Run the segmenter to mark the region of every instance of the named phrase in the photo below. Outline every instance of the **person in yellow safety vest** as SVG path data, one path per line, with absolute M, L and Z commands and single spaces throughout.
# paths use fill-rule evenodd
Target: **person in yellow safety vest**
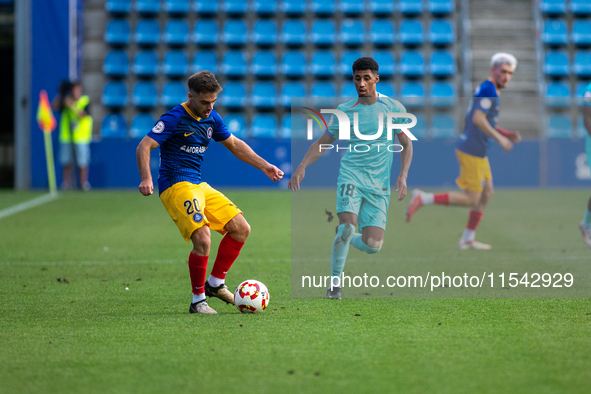
M 90 104 L 88 96 L 82 94 L 82 85 L 78 82 L 63 82 L 60 86 L 60 92 L 54 101 L 54 108 L 61 111 L 61 116 L 59 128 L 60 152 L 60 161 L 63 171 L 62 189 L 69 189 L 72 187 L 73 165 L 75 162 L 79 169 L 80 184 L 82 189 L 86 191 L 90 190 L 90 184 L 88 180 L 88 169 L 90 158 L 90 144 L 92 137 L 92 118 L 89 114 L 89 110 Z

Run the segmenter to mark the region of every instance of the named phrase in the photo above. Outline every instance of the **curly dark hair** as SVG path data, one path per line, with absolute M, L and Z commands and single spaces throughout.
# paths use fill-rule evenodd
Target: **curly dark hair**
M 373 58 L 369 57 L 363 57 L 359 58 L 353 63 L 352 68 L 353 73 L 360 70 L 371 70 L 373 74 L 377 75 L 379 70 L 379 66 L 378 64 Z
M 192 75 L 188 80 L 188 85 L 189 91 L 196 94 L 203 93 L 218 93 L 222 91 L 222 88 L 215 77 L 215 75 L 209 71 L 201 71 Z

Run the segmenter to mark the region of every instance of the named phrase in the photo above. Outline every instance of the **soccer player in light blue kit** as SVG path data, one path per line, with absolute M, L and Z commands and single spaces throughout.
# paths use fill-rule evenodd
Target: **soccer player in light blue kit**
M 588 164 L 591 166 L 591 83 L 586 88 L 583 104 L 583 122 L 587 133 L 586 137 L 585 150 L 587 157 Z M 583 221 L 578 225 L 582 233 L 585 244 L 591 249 L 591 199 L 590 197 Z
M 327 291 L 326 298 L 341 299 L 341 288 L 336 278 L 340 278 L 344 268 L 350 245 L 368 254 L 376 253 L 381 249 L 386 226 L 390 192 L 390 177 L 394 151 L 399 151 L 400 147 L 393 149 L 395 141 L 387 139 L 386 113 L 406 113 L 404 106 L 399 102 L 376 92 L 376 85 L 379 80 L 379 66 L 373 58 L 363 57 L 356 60 L 352 66 L 353 76 L 358 98 L 339 105 L 337 109 L 344 112 L 349 118 L 352 126 L 357 112 L 358 132 L 365 136 L 376 135 L 382 121 L 383 133 L 379 138 L 370 141 L 357 138 L 352 130 L 347 150 L 341 161 L 337 187 L 337 211 L 339 223 L 331 251 L 331 284 Z M 314 142 L 290 179 L 288 186 L 292 191 L 298 191 L 305 174 L 305 169 L 319 158 L 327 147 L 337 140 L 339 132 L 339 123 L 333 116 L 326 133 Z M 403 200 L 407 192 L 406 180 L 412 159 L 413 148 L 410 138 L 400 130 L 396 130 L 396 135 L 401 146 L 401 168 L 396 184 L 399 201 Z M 407 118 L 395 118 L 392 123 L 402 124 L 407 122 Z M 383 115 L 381 120 L 378 116 L 379 112 Z M 357 226 L 361 233 L 356 233 Z

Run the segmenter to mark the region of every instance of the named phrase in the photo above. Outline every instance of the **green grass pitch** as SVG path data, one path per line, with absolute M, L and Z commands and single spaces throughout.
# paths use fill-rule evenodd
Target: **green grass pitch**
M 591 299 L 474 299 L 351 298 L 340 301 L 290 298 L 291 214 L 289 192 L 223 190 L 245 213 L 252 228 L 251 236 L 226 280 L 231 287 L 250 277 L 263 281 L 271 291 L 270 307 L 261 315 L 244 315 L 216 299 L 209 302 L 220 314 L 216 316 L 189 315 L 190 285 L 186 260 L 190 251 L 156 195 L 148 198 L 131 191 L 64 193 L 56 200 L 0 220 L 0 393 L 203 393 L 207 392 L 306 393 L 588 393 L 591 380 Z M 530 259 L 588 259 L 591 270 L 591 251 L 584 246 L 576 226 L 583 213 L 589 191 L 504 191 L 495 194 L 479 230 L 479 238 L 496 246 L 491 252 L 456 252 L 456 244 L 467 217 L 465 209 L 433 208 L 429 214 L 419 211 L 410 226 L 401 220 L 409 198 L 399 205 L 392 201 L 387 235 L 401 256 L 429 259 L 455 258 L 493 261 L 514 254 Z M 35 196 L 31 194 L 0 192 L 0 210 Z M 330 240 L 334 225 L 327 224 L 322 211 L 311 227 Z M 213 233 L 211 265 L 221 237 Z

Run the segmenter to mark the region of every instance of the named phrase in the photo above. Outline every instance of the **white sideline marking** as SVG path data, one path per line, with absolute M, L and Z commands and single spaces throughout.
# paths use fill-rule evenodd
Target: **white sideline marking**
M 19 204 L 13 206 L 2 210 L 0 210 L 0 219 L 4 218 L 23 211 L 43 204 L 56 199 L 60 196 L 56 193 L 49 193 Z

